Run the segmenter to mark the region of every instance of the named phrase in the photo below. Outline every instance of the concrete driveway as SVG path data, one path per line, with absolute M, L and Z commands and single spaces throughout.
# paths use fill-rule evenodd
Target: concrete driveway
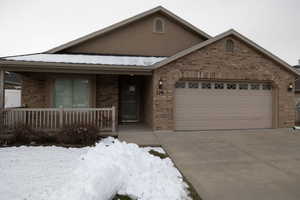
M 187 132 L 155 133 L 156 139 L 166 150 L 175 162 L 177 166 L 194 186 L 204 200 L 252 200 L 256 199 L 261 200 L 300 200 L 300 132 L 293 132 L 287 129 L 228 131 Z

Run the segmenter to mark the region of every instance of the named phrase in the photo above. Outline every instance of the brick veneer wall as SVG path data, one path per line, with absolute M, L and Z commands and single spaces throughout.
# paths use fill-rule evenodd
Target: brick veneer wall
M 162 67 L 155 70 L 153 74 L 154 78 L 154 84 L 153 88 L 154 92 L 153 128 L 156 130 L 174 130 L 174 124 L 173 116 L 174 110 L 174 84 L 179 80 L 199 80 L 203 79 L 222 80 L 238 80 L 261 81 L 271 81 L 275 90 L 274 96 L 276 112 L 273 118 L 277 122 L 275 127 L 289 127 L 294 125 L 295 119 L 295 107 L 294 92 L 287 92 L 288 83 L 294 83 L 295 76 L 280 65 L 243 42 L 232 36 L 229 36 L 181 58 Z M 235 47 L 234 52 L 225 52 L 225 41 L 229 38 L 233 40 Z M 158 95 L 158 85 L 159 79 L 163 79 L 163 94 Z
M 295 104 L 296 106 L 299 102 L 300 104 L 300 93 L 298 92 L 296 92 L 295 95 Z M 300 111 L 296 110 L 296 117 L 295 121 L 299 126 L 300 120 Z
M 144 82 L 144 87 L 142 92 L 143 100 L 141 103 L 143 104 L 144 109 L 143 117 L 144 115 L 144 121 L 148 126 L 152 128 L 153 126 L 153 88 L 152 90 L 153 86 L 152 76 L 146 76 Z
M 30 108 L 44 108 L 48 107 L 48 98 L 47 85 L 46 80 L 39 80 L 38 78 L 25 74 L 27 75 L 22 75 L 22 83 L 21 100 L 21 104 L 26 106 Z
M 118 111 L 119 91 L 119 79 L 118 75 L 97 75 L 96 78 L 96 107 L 98 108 L 115 106 L 116 110 L 116 119 L 118 122 Z

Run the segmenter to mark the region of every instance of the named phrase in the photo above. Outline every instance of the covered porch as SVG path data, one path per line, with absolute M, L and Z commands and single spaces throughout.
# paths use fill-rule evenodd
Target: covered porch
M 0 62 L 1 73 L 8 71 L 19 73 L 22 78 L 22 108 L 18 108 L 6 109 L 3 124 L 8 128 L 13 128 L 22 123 L 36 129 L 58 130 L 67 125 L 75 123 L 88 124 L 97 126 L 102 131 L 117 131 L 120 123 L 123 127 L 127 125 L 137 124 L 142 125 L 152 130 L 153 88 L 151 67 L 148 66 L 151 62 L 144 66 L 138 66 L 133 62 L 134 65 L 122 66 L 97 64 L 65 63 L 59 63 L 40 61 L 26 61 L 7 60 Z M 4 94 L 4 84 L 1 80 L 0 89 L 2 98 Z M 129 58 L 132 59 L 142 59 L 140 58 Z

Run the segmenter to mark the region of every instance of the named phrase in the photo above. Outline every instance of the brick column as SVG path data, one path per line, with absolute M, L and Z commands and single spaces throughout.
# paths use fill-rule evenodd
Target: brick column
M 0 134 L 3 134 L 4 132 L 4 115 L 5 101 L 5 97 L 4 82 L 5 72 L 4 70 L 0 70 Z

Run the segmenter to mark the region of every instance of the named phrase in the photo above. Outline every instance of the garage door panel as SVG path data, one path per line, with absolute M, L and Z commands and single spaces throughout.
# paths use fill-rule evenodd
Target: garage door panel
M 226 106 L 233 110 L 245 108 L 249 110 L 249 108 L 254 108 L 252 109 L 258 108 L 264 106 L 269 106 L 270 103 L 268 101 L 262 100 L 254 100 L 250 102 L 248 101 L 240 102 L 236 103 L 233 101 L 228 100 L 228 102 L 224 101 L 225 102 L 213 101 L 201 101 L 199 100 L 198 102 L 191 101 L 179 102 L 176 103 L 181 104 L 176 108 L 181 109 L 186 109 L 187 106 L 194 106 L 198 109 L 206 109 L 210 110 L 212 109 L 208 106 L 214 107 L 214 109 L 223 108 Z M 204 104 L 208 107 L 206 108 L 201 106 Z M 195 104 L 199 104 L 200 105 L 195 105 Z
M 179 119 L 182 121 L 187 121 L 185 122 L 192 121 L 209 120 L 240 120 L 238 119 L 245 120 L 252 120 L 259 119 L 257 120 L 264 119 L 269 119 L 264 115 L 233 115 L 220 115 L 222 114 L 199 116 L 199 114 L 197 113 L 191 113 L 191 115 L 187 114 L 184 114 L 176 117 L 175 119 Z M 193 119 L 194 117 L 194 120 L 189 118 L 191 116 Z
M 175 129 L 178 130 L 197 130 L 220 129 L 238 129 L 261 128 L 272 128 L 272 94 L 271 90 L 241 90 L 237 89 L 231 90 L 225 88 L 223 89 L 212 89 L 190 88 L 181 88 L 179 89 L 175 89 L 175 109 L 174 113 Z
M 241 104 L 246 103 L 250 103 L 254 101 L 258 102 L 262 102 L 269 103 L 269 98 L 271 98 L 271 95 L 257 96 L 251 95 L 253 96 L 235 96 L 237 95 L 225 96 L 220 95 L 214 96 L 210 95 L 199 97 L 200 95 L 199 93 L 199 96 L 188 95 L 188 94 L 186 95 L 177 95 L 178 98 L 175 100 L 179 103 L 178 105 L 184 104 L 188 104 L 188 102 L 196 102 L 198 101 L 210 103 L 223 103 L 221 104 L 228 103 L 232 103 L 232 99 L 235 98 L 239 98 L 238 101 L 233 101 L 236 103 Z M 187 99 L 187 95 L 189 96 L 188 97 Z
M 256 127 L 263 128 L 270 128 L 270 126 L 266 124 L 270 123 L 269 122 L 269 120 L 261 121 L 263 120 L 250 120 L 252 121 L 246 120 L 238 120 L 234 121 L 237 123 L 234 126 L 229 122 L 226 123 L 226 121 L 210 121 L 212 120 L 207 121 L 203 120 L 204 121 L 194 121 L 196 122 L 178 124 L 178 126 L 177 130 L 214 130 L 221 129 L 219 130 L 228 129 L 245 129 L 258 128 Z M 193 127 L 201 127 L 201 129 L 196 129 Z

